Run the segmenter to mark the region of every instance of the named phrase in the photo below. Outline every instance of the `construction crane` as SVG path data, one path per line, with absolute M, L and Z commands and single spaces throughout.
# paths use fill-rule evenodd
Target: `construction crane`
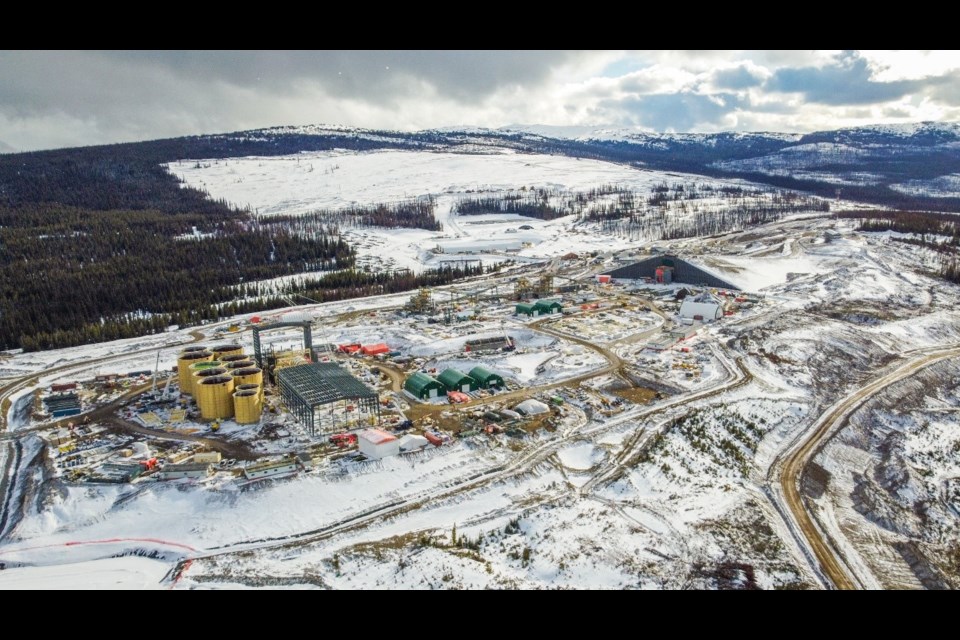
M 157 354 L 155 368 L 153 375 L 151 393 L 155 394 L 157 387 L 157 381 L 159 366 L 160 355 L 160 351 L 158 348 Z
M 501 329 L 504 336 L 505 344 L 501 351 L 507 352 L 515 350 L 516 346 L 513 340 L 507 333 L 506 329 L 505 322 L 501 321 Z

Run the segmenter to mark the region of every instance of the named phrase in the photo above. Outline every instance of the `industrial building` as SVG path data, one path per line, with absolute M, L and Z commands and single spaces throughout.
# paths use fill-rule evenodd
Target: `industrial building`
M 103 475 L 105 480 L 121 483 L 126 483 L 131 482 L 142 474 L 146 468 L 138 463 L 106 463 L 101 466 L 99 470 Z
M 659 255 L 629 265 L 615 269 L 604 274 L 618 280 L 640 280 L 645 279 L 665 283 L 680 283 L 739 290 L 739 287 L 692 264 L 673 255 Z
M 539 312 L 534 304 L 524 303 L 518 303 L 515 307 L 515 315 L 538 316 Z
M 390 352 L 391 350 L 386 344 L 382 343 L 377 343 L 379 344 L 365 345 L 361 347 L 360 352 L 364 355 L 375 355 L 386 354 Z
M 81 413 L 81 402 L 77 393 L 62 393 L 48 396 L 44 401 L 48 411 L 53 418 L 62 418 L 77 415 Z
M 485 338 L 480 338 L 468 339 L 465 343 L 464 351 L 469 352 L 474 352 L 478 353 L 485 352 L 490 352 L 506 350 L 511 350 L 515 344 L 515 340 L 510 336 L 505 334 L 503 335 Z
M 549 411 L 549 407 L 544 403 L 534 399 L 527 399 L 514 407 L 514 411 L 518 412 L 525 416 L 531 416 L 546 413 Z
M 698 295 L 685 297 L 679 309 L 679 315 L 683 318 L 687 318 L 706 321 L 711 321 L 720 319 L 723 315 L 723 303 L 719 298 L 707 292 L 704 292 Z
M 551 300 L 541 299 L 536 302 L 534 306 L 539 311 L 539 315 L 548 315 L 556 313 L 561 313 L 563 308 L 561 303 L 556 300 Z
M 192 463 L 172 464 L 166 464 L 157 476 L 162 480 L 171 480 L 185 478 L 192 478 L 196 479 L 205 478 L 212 475 L 212 467 L 210 463 L 190 462 Z
M 553 300 L 539 300 L 534 303 L 518 303 L 515 307 L 515 314 L 535 317 L 543 315 L 549 315 L 562 312 L 562 305 L 559 301 Z
M 426 374 L 420 372 L 416 372 L 407 379 L 404 385 L 404 389 L 418 399 L 425 400 L 441 397 L 446 395 L 446 389 L 444 385 L 436 379 Z
M 504 386 L 504 380 L 501 376 L 481 366 L 476 366 L 469 371 L 469 376 L 477 382 L 479 388 L 500 388 Z
M 250 465 L 243 469 L 244 477 L 249 480 L 257 479 L 261 479 L 298 472 L 298 463 L 296 457 L 283 458 L 285 459 L 267 461 Z
M 448 392 L 453 391 L 458 391 L 464 393 L 475 391 L 479 388 L 477 381 L 465 374 L 455 369 L 450 368 L 443 371 L 437 378 L 444 386 Z
M 379 419 L 380 413 L 380 404 L 377 393 L 337 364 L 328 362 L 307 364 L 280 369 L 276 374 L 281 395 L 286 406 L 300 423 L 310 430 L 311 435 L 315 435 L 319 426 L 323 432 L 322 418 L 319 414 L 321 407 L 337 404 L 343 405 L 345 410 L 348 404 Z M 336 412 L 329 412 L 332 419 L 330 430 L 336 429 Z
M 381 429 L 367 429 L 358 433 L 358 451 L 368 458 L 373 460 L 377 460 L 400 453 L 400 442 L 395 436 Z
M 429 445 L 429 440 L 422 436 L 411 434 L 403 435 L 399 440 L 399 449 L 401 453 L 420 450 Z

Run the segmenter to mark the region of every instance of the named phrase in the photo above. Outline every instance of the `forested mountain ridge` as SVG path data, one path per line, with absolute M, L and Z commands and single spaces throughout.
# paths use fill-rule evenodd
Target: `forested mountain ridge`
M 47 348 L 125 337 L 163 330 L 169 324 L 189 324 L 227 314 L 285 305 L 285 301 L 257 288 L 255 281 L 299 273 L 346 269 L 347 276 L 317 280 L 306 290 L 324 299 L 417 284 L 412 282 L 373 282 L 363 273 L 350 272 L 356 256 L 326 215 L 313 220 L 278 219 L 267 225 L 198 189 L 187 187 L 164 168 L 164 164 L 249 156 L 271 156 L 337 149 L 365 152 L 380 149 L 441 150 L 471 153 L 508 150 L 606 160 L 638 167 L 744 179 L 831 197 L 840 191 L 844 197 L 893 207 L 960 212 L 960 126 L 925 123 L 899 127 L 868 127 L 802 135 L 721 133 L 717 134 L 657 134 L 602 132 L 571 137 L 549 135 L 549 128 L 451 129 L 410 133 L 331 127 L 287 127 L 110 145 L 0 155 L 0 348 Z M 429 203 L 396 208 L 381 206 L 340 213 L 351 224 L 438 229 Z M 436 277 L 444 282 L 464 274 L 450 272 Z

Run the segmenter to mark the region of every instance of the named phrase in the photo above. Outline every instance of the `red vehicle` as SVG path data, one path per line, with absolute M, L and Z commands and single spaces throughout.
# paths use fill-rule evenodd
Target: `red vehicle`
M 447 395 L 448 399 L 451 404 L 464 403 L 471 401 L 468 395 L 461 392 L 454 391 L 450 391 Z
M 340 433 L 332 435 L 329 439 L 329 442 L 341 448 L 343 448 L 357 444 L 357 436 L 354 434 Z

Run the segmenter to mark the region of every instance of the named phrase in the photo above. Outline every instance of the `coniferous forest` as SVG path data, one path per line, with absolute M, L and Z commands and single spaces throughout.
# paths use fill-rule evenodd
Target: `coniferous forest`
M 248 153 L 278 154 L 293 151 L 282 144 L 228 140 L 212 136 L 28 153 L 0 155 L 0 348 L 48 349 L 161 332 L 172 324 L 187 326 L 237 313 L 287 306 L 288 302 L 274 293 L 257 297 L 257 280 L 306 272 L 337 270 L 338 279 L 311 279 L 312 298 L 336 299 L 419 286 L 419 280 L 444 282 L 463 275 L 453 270 L 423 276 L 408 284 L 401 275 L 374 277 L 352 271 L 355 253 L 340 237 L 337 225 L 312 223 L 307 230 L 281 220 L 264 224 L 201 191 L 185 187 L 160 164 L 193 157 L 226 157 Z M 343 135 L 286 140 L 298 149 L 394 147 L 389 140 L 376 143 Z M 397 221 L 397 211 L 352 212 L 353 224 L 389 224 Z M 432 203 L 423 204 L 410 224 L 425 224 L 432 218 Z
M 649 141 L 551 139 L 517 132 L 368 132 L 330 129 L 322 133 L 277 129 L 15 154 L 0 154 L 0 348 L 47 349 L 163 331 L 170 324 L 189 325 L 224 316 L 285 306 L 289 303 L 279 293 L 297 293 L 322 301 L 443 283 L 470 274 L 451 268 L 432 274 L 370 274 L 354 270 L 355 255 L 338 230 L 358 226 L 418 227 L 438 231 L 431 199 L 333 212 L 321 210 L 300 218 L 258 219 L 248 211 L 237 210 L 202 191 L 184 186 L 161 165 L 167 163 L 257 155 L 274 156 L 306 151 L 395 149 L 430 150 L 461 148 L 474 154 L 485 145 L 505 146 L 521 152 L 558 154 L 617 162 L 647 168 L 738 178 L 834 198 L 836 184 L 788 175 L 732 171 L 724 162 L 767 155 L 794 144 L 837 142 L 860 145 L 869 152 L 851 169 L 884 178 L 875 184 L 845 184 L 843 197 L 900 209 L 960 211 L 960 198 L 931 198 L 890 189 L 889 184 L 929 180 L 960 171 L 960 158 L 942 145 L 945 134 L 934 128 L 911 136 L 909 145 L 870 129 L 809 134 L 796 141 L 767 136 L 715 135 L 706 140 L 691 136 Z M 799 205 L 785 196 L 772 203 L 759 203 L 725 219 L 700 216 L 689 230 L 666 229 L 658 221 L 659 200 L 695 200 L 708 192 L 700 186 L 692 192 L 665 185 L 646 202 L 636 201 L 608 186 L 569 199 L 540 189 L 504 198 L 466 200 L 457 207 L 462 215 L 498 210 L 549 219 L 577 212 L 585 204 L 576 198 L 616 197 L 603 207 L 580 212 L 583 219 L 619 235 L 670 237 L 776 218 Z M 900 216 L 869 221 L 872 227 L 942 234 L 929 222 Z M 922 238 L 906 240 L 951 249 L 944 259 L 943 277 L 957 281 L 955 243 Z M 256 281 L 303 272 L 314 272 L 281 292 Z M 844 167 L 817 167 L 828 174 Z

